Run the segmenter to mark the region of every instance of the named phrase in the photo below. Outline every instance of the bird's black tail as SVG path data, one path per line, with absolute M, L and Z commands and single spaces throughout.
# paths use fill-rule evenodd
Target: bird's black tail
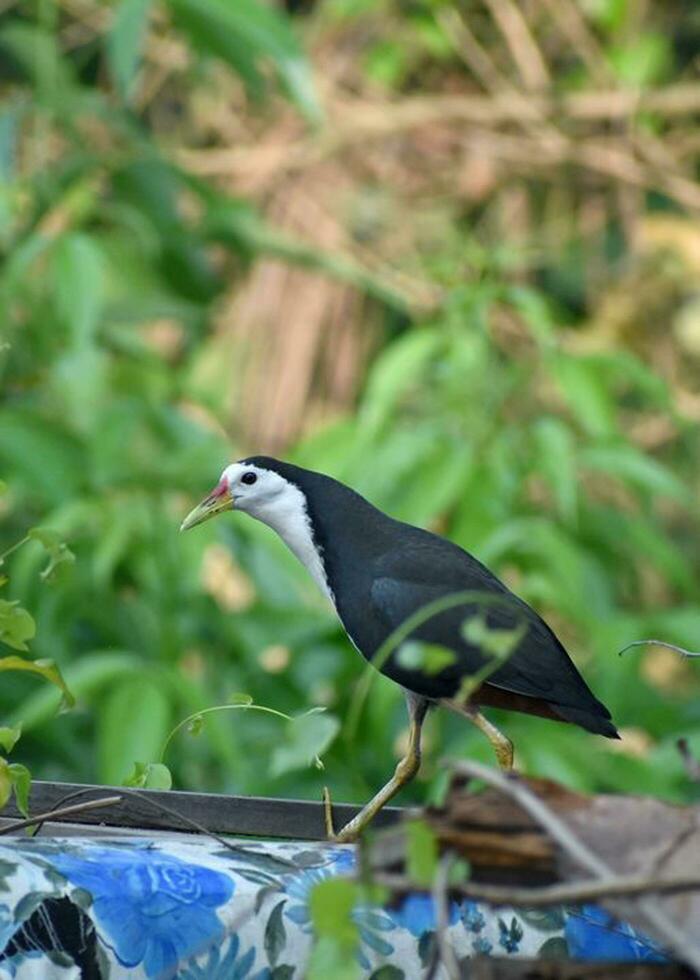
M 583 709 L 557 704 L 551 704 L 550 706 L 563 720 L 576 724 L 590 732 L 614 739 L 620 739 L 618 731 L 612 721 L 609 713 L 603 705 L 598 702 L 602 713 L 597 713 Z

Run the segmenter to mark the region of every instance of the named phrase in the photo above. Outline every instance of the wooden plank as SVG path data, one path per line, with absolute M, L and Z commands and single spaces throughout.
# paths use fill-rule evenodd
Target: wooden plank
M 321 802 L 237 796 L 177 791 L 133 790 L 117 787 L 34 781 L 31 788 L 30 814 L 42 813 L 61 806 L 102 796 L 125 795 L 122 802 L 109 807 L 71 815 L 69 823 L 154 830 L 194 831 L 187 818 L 215 833 L 262 837 L 273 837 L 300 840 L 325 840 L 324 813 Z M 357 814 L 361 808 L 346 804 L 337 804 L 332 807 L 335 825 L 339 829 Z M 406 809 L 386 806 L 377 816 L 373 826 L 385 827 L 396 823 Z M 2 811 L 2 817 L 22 819 L 13 799 Z

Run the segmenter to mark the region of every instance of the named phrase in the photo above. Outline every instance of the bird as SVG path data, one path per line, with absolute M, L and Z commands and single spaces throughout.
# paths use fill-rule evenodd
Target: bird
M 363 657 L 403 689 L 410 719 L 407 749 L 391 778 L 341 830 L 334 832 L 329 796 L 325 799 L 328 836 L 339 842 L 355 841 L 384 805 L 419 772 L 421 756 L 421 730 L 429 709 L 437 704 L 457 712 L 476 725 L 491 742 L 499 765 L 509 771 L 513 765 L 513 744 L 481 711 L 481 707 L 498 707 L 573 724 L 607 738 L 620 738 L 609 711 L 592 693 L 557 636 L 534 609 L 516 595 L 474 556 L 448 539 L 390 517 L 350 487 L 325 474 L 264 455 L 253 455 L 226 466 L 216 487 L 185 517 L 180 530 L 187 530 L 228 510 L 242 511 L 273 529 L 307 570 L 332 605 L 350 641 Z M 513 640 L 507 657 L 497 657 L 480 641 L 485 629 Z M 404 655 L 411 641 L 419 649 L 443 650 L 443 659 L 433 663 Z M 465 627 L 481 615 L 481 633 Z

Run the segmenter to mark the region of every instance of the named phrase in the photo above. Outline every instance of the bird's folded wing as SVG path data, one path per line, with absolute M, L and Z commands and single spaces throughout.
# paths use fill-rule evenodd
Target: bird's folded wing
M 510 658 L 489 677 L 489 684 L 522 695 L 541 698 L 558 704 L 579 706 L 590 699 L 590 710 L 597 710 L 599 703 L 593 696 L 559 640 L 536 612 L 507 589 L 491 572 L 461 549 L 433 549 L 429 547 L 410 548 L 409 553 L 398 552 L 379 563 L 371 592 L 372 613 L 383 620 L 388 630 L 395 630 L 418 610 L 443 597 L 466 591 L 484 596 L 482 600 L 475 598 L 433 616 L 415 630 L 411 635 L 426 642 L 439 644 L 456 652 L 458 662 L 446 670 L 454 675 L 467 676 L 476 672 L 491 658 L 484 650 L 464 637 L 463 624 L 472 617 L 482 614 L 489 629 L 513 629 L 523 623 L 526 630 Z

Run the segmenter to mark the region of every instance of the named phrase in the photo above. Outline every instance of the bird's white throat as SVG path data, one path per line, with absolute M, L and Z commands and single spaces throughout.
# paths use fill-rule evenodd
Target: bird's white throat
M 287 546 L 306 568 L 320 589 L 335 606 L 334 596 L 329 586 L 321 554 L 314 541 L 311 523 L 304 494 L 298 487 L 286 481 L 284 488 L 276 493 L 272 499 L 256 501 L 254 505 L 246 506 L 245 510 L 252 516 L 266 524 L 277 532 Z

